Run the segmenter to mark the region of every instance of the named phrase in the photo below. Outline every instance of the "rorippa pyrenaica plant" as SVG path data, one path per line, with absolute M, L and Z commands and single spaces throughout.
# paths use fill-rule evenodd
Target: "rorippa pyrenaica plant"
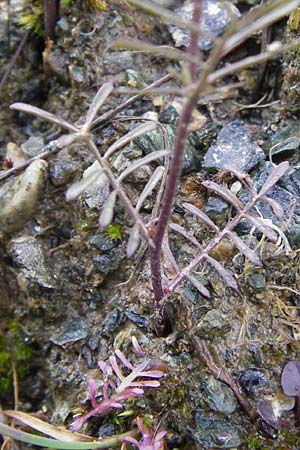
M 96 113 L 115 87 L 109 82 L 103 85 L 93 99 L 83 126 L 79 127 L 46 112 L 32 106 L 19 103 L 12 105 L 13 109 L 36 115 L 68 130 L 69 134 L 60 137 L 52 144 L 53 148 L 61 148 L 80 140 L 85 143 L 95 156 L 95 162 L 85 171 L 82 180 L 70 187 L 66 195 L 68 201 L 75 199 L 92 183 L 109 183 L 111 192 L 101 211 L 99 222 L 101 226 L 108 226 L 113 219 L 114 209 L 118 197 L 134 222 L 129 237 L 127 252 L 129 257 L 133 255 L 143 238 L 149 249 L 152 284 L 154 298 L 155 324 L 157 335 L 162 336 L 168 332 L 168 318 L 166 312 L 166 302 L 168 297 L 182 281 L 188 280 L 205 296 L 209 296 L 208 290 L 191 273 L 203 263 L 211 265 L 231 288 L 237 289 L 237 284 L 233 275 L 210 255 L 213 250 L 223 238 L 229 238 L 239 251 L 254 264 L 260 264 L 258 256 L 240 239 L 234 231 L 239 222 L 247 220 L 268 238 L 276 242 L 284 237 L 278 228 L 271 223 L 253 214 L 253 208 L 260 202 L 268 202 L 278 217 L 282 217 L 283 209 L 266 195 L 268 191 L 288 169 L 288 163 L 283 163 L 276 167 L 259 194 L 247 175 L 229 166 L 226 170 L 241 181 L 249 191 L 251 199 L 245 206 L 229 189 L 212 182 L 205 182 L 205 187 L 226 200 L 238 212 L 234 220 L 221 230 L 201 211 L 192 205 L 184 205 L 185 211 L 203 221 L 217 236 L 206 244 L 198 241 L 188 231 L 171 223 L 171 216 L 183 163 L 188 126 L 199 100 L 218 90 L 218 82 L 237 72 L 270 59 L 285 51 L 287 46 L 278 42 L 271 43 L 264 52 L 217 67 L 224 57 L 254 33 L 264 29 L 283 17 L 299 4 L 298 0 L 289 1 L 277 0 L 252 9 L 232 25 L 216 43 L 210 53 L 205 57 L 198 51 L 198 40 L 202 32 L 200 25 L 201 15 L 201 0 L 194 0 L 193 13 L 190 21 L 184 20 L 168 10 L 145 0 L 128 0 L 129 3 L 170 22 L 184 27 L 190 31 L 190 43 L 186 53 L 176 49 L 167 50 L 137 41 L 118 41 L 115 45 L 158 54 L 180 61 L 184 68 L 182 72 L 182 88 L 175 91 L 183 96 L 183 105 L 177 129 L 174 146 L 170 154 L 166 138 L 164 148 L 137 160 L 128 168 L 117 176 L 110 165 L 114 155 L 126 143 L 143 133 L 158 128 L 164 133 L 164 129 L 154 116 L 139 118 L 145 123 L 133 129 L 101 154 L 95 142 L 92 130 L 123 109 L 118 107 L 99 118 Z M 160 162 L 144 187 L 136 204 L 132 203 L 126 192 L 125 178 L 138 168 L 155 161 Z M 179 267 L 168 243 L 167 235 L 170 230 L 181 235 L 197 248 L 199 252 L 186 267 Z M 156 188 L 157 200 L 152 217 L 146 221 L 140 211 L 144 201 Z M 123 104 L 124 108 L 137 98 L 153 91 L 150 86 L 140 92 Z M 164 259 L 172 269 L 174 279 L 169 279 L 163 268 Z M 169 74 L 163 77 L 160 83 L 170 80 L 173 76 Z M 152 87 L 157 87 L 154 82 Z

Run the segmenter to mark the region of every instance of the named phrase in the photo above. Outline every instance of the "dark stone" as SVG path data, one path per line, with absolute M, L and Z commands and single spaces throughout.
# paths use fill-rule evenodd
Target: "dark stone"
M 223 214 L 228 208 L 228 204 L 224 201 L 216 197 L 210 197 L 207 202 L 205 206 L 205 211 L 208 216 L 213 219 Z
M 102 330 L 100 332 L 101 335 L 108 338 L 114 337 L 113 336 L 123 321 L 124 315 L 119 308 L 116 308 L 106 316 Z
M 134 311 L 129 311 L 125 312 L 126 317 L 133 323 L 139 327 L 145 329 L 147 329 L 148 328 L 149 320 L 148 318 L 139 314 Z
M 262 160 L 265 159 L 265 155 L 262 149 L 254 142 L 252 140 L 243 124 L 240 121 L 236 120 L 226 124 L 218 135 L 216 144 L 210 147 L 205 155 L 203 167 L 208 168 L 216 168 L 223 169 L 225 165 L 231 165 L 243 172 L 247 172 L 250 170 Z
M 88 332 L 85 323 L 80 319 L 74 319 L 73 321 L 68 323 L 60 332 L 55 334 L 50 337 L 50 341 L 57 345 L 62 346 L 66 344 L 75 342 L 84 339 L 88 336 Z
M 239 382 L 242 387 L 247 393 L 251 395 L 256 394 L 258 390 L 259 390 L 266 385 L 267 385 L 267 378 L 265 374 L 262 370 L 255 368 L 250 368 L 245 370 L 242 374 L 239 379 Z
M 94 235 L 89 241 L 89 244 L 94 247 L 103 252 L 108 252 L 115 247 L 118 243 L 118 241 L 110 239 L 106 234 L 102 233 Z
M 201 413 L 196 413 L 196 422 L 197 430 L 194 436 L 195 441 L 199 444 L 206 448 L 220 448 L 225 449 L 236 448 L 243 444 L 244 440 L 241 428 L 226 421 L 221 419 L 212 419 L 203 417 Z

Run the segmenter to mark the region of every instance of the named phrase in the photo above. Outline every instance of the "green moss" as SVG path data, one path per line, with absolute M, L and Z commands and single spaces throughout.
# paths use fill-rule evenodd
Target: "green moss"
M 24 342 L 22 329 L 17 321 L 11 320 L 8 324 L 6 329 L 0 339 L 0 395 L 8 393 L 12 387 L 12 361 L 15 363 L 17 371 L 17 375 L 20 376 L 24 373 L 28 362 L 32 356 L 32 350 L 31 346 Z
M 42 0 L 35 0 L 31 2 L 25 2 L 22 16 L 19 19 L 19 24 L 25 29 L 31 31 L 40 37 L 44 36 L 43 17 L 43 9 Z
M 106 228 L 106 232 L 109 238 L 113 240 L 122 240 L 121 229 L 120 225 L 115 223 L 108 225 Z
M 249 450 L 261 450 L 266 449 L 266 442 L 264 438 L 257 436 L 256 434 L 251 436 L 248 439 Z

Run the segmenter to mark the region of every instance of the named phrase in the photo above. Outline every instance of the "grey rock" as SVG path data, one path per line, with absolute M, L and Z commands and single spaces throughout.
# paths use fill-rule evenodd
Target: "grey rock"
M 106 318 L 105 318 L 103 327 L 102 328 L 100 333 L 101 335 L 109 338 L 113 336 L 115 336 L 114 335 L 121 324 L 125 315 L 122 312 L 119 308 L 115 308 L 114 310 L 107 314 Z
M 224 0 L 204 0 L 202 3 L 202 15 L 200 27 L 201 33 L 198 43 L 198 47 L 202 50 L 206 51 L 212 48 L 215 38 L 222 34 L 231 21 L 240 17 L 240 12 L 231 2 Z M 183 46 L 187 47 L 189 44 L 189 31 L 172 25 L 169 29 L 175 42 L 175 46 L 179 47 Z M 176 14 L 182 19 L 191 22 L 193 10 L 193 1 L 187 1 L 180 7 L 175 10 Z
M 50 171 L 50 178 L 52 182 L 55 186 L 61 186 L 71 181 L 72 178 L 77 169 L 77 165 L 72 162 L 68 162 L 58 161 L 58 162 L 54 164 Z
M 107 74 L 114 75 L 119 74 L 121 71 L 125 71 L 127 69 L 132 69 L 135 65 L 134 59 L 133 55 L 131 51 L 112 51 L 105 54 L 104 64 Z
M 212 218 L 212 219 L 217 217 L 224 213 L 228 208 L 228 204 L 224 201 L 218 198 L 214 197 L 210 197 L 207 202 L 205 206 L 205 211 L 208 216 Z
M 36 156 L 44 145 L 44 139 L 40 136 L 32 136 L 22 144 L 21 143 L 21 147 L 23 151 L 27 156 L 31 157 Z
M 43 247 L 40 241 L 34 237 L 28 236 L 22 236 L 15 239 L 11 240 L 10 249 L 10 253 L 14 261 L 21 269 L 22 274 L 30 281 L 36 283 L 45 288 L 55 288 L 57 284 L 56 280 L 53 275 L 53 270 L 49 266 L 48 262 L 45 256 Z
M 76 342 L 80 340 L 85 339 L 88 335 L 88 331 L 86 326 L 81 319 L 75 319 L 68 323 L 60 332 L 55 334 L 50 337 L 50 341 L 57 345 L 62 346 L 67 345 L 65 344 Z
M 40 195 L 42 191 L 44 182 L 46 178 L 46 170 L 48 165 L 46 161 L 42 160 L 36 160 L 30 164 L 22 175 L 6 182 L 0 187 L 0 230 L 7 232 L 17 231 L 22 228 L 32 215 L 36 207 Z
M 113 240 L 108 237 L 105 233 L 100 233 L 95 235 L 89 240 L 89 244 L 99 250 L 103 252 L 108 252 L 113 249 L 116 245 L 116 240 Z
M 202 416 L 201 413 L 196 413 L 196 420 L 197 430 L 194 436 L 196 442 L 206 448 L 228 449 L 233 448 L 237 448 L 245 442 L 243 437 L 241 428 L 226 421 L 221 419 L 213 419 L 207 418 Z
M 156 130 L 146 133 L 139 137 L 135 139 L 136 144 L 142 149 L 145 154 L 160 150 L 164 148 L 164 143 L 163 136 L 160 130 L 156 128 Z M 202 154 L 194 146 L 188 138 L 183 164 L 183 174 L 185 175 L 200 169 L 202 160 Z M 168 143 L 169 148 L 172 149 L 174 145 L 176 129 L 174 125 L 167 124 L 165 127 L 167 133 Z
M 237 407 L 237 402 L 230 388 L 223 383 L 216 379 L 212 377 L 210 377 L 205 384 L 204 388 L 206 395 L 205 399 L 211 409 L 225 414 L 230 414 L 234 412 Z
M 218 135 L 216 144 L 209 148 L 204 158 L 204 168 L 216 168 L 223 169 L 225 165 L 231 165 L 243 172 L 248 172 L 261 161 L 265 159 L 265 155 L 262 149 L 254 142 L 252 140 L 243 124 L 239 121 L 235 120 L 224 126 L 224 127 Z
M 196 330 L 197 328 L 197 334 L 203 338 L 209 339 L 217 335 L 223 334 L 227 332 L 232 328 L 229 322 L 227 317 L 218 310 L 212 310 L 205 314 L 202 318 L 198 324 Z
M 265 276 L 261 273 L 255 272 L 257 273 L 250 274 L 248 277 L 248 285 L 253 289 L 256 291 L 260 291 L 265 289 L 266 287 L 266 283 Z
M 239 379 L 239 382 L 243 388 L 247 393 L 252 395 L 257 393 L 260 389 L 267 385 L 267 378 L 265 374 L 261 369 L 253 368 L 249 368 L 244 371 L 241 375 Z

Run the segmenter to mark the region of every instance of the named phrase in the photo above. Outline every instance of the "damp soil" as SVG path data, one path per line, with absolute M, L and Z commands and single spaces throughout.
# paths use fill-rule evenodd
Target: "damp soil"
M 243 408 L 223 383 L 217 386 L 210 370 L 198 357 L 191 340 L 191 332 L 198 336 L 212 360 L 221 370 L 229 373 L 255 410 L 260 400 L 274 397 L 279 393 L 281 372 L 286 362 L 299 358 L 300 345 L 299 290 L 299 239 L 288 253 L 258 236 L 252 236 L 262 259 L 262 267 L 254 267 L 239 256 L 230 241 L 221 244 L 213 256 L 224 266 L 233 272 L 239 287 L 238 292 L 232 291 L 210 267 L 201 268 L 200 276 L 211 295 L 207 300 L 187 283 L 169 297 L 167 307 L 171 322 L 170 334 L 164 338 L 157 338 L 154 331 L 153 304 L 148 255 L 143 244 L 131 260 L 126 258 L 126 245 L 132 224 L 121 204 L 117 204 L 112 229 L 101 229 L 98 224 L 101 195 L 89 203 L 82 198 L 67 204 L 65 195 L 68 185 L 79 180 L 83 172 L 94 160 L 85 145 L 76 143 L 47 158 L 47 166 L 34 211 L 23 224 L 6 228 L 1 232 L 0 271 L 0 343 L 1 409 L 14 408 L 11 360 L 16 364 L 20 410 L 39 414 L 54 424 L 70 426 L 75 413 L 90 410 L 87 378 L 102 379 L 96 362 L 107 359 L 119 348 L 131 359 L 132 353 L 131 338 L 135 335 L 147 356 L 164 360 L 168 367 L 160 388 L 147 390 L 144 398 L 125 407 L 128 415 L 113 414 L 103 417 L 95 417 L 80 431 L 97 437 L 106 428 L 111 435 L 132 429 L 135 417 L 150 415 L 167 434 L 167 448 L 185 450 L 213 448 L 266 449 L 297 449 L 299 430 L 292 413 L 287 414 L 291 426 L 278 430 L 263 429 L 251 421 Z M 174 45 L 169 30 L 163 23 L 128 6 L 126 2 L 112 2 L 107 11 L 91 11 L 85 2 L 74 1 L 62 10 L 56 28 L 56 41 L 41 54 L 42 42 L 30 36 L 1 93 L 0 134 L 1 156 L 5 157 L 9 143 L 19 147 L 32 136 L 42 138 L 46 143 L 60 135 L 61 130 L 38 118 L 10 110 L 10 103 L 21 101 L 38 106 L 73 123 L 82 123 L 92 97 L 104 82 L 113 81 L 115 86 L 128 88 L 146 86 L 169 72 L 179 71 L 179 66 L 160 57 L 110 48 L 111 42 L 118 37 L 150 39 L 153 44 Z M 217 175 L 204 170 L 201 165 L 207 148 L 215 143 L 217 133 L 226 122 L 237 118 L 244 123 L 255 141 L 267 152 L 269 148 L 265 143 L 269 137 L 297 119 L 297 110 L 288 111 L 286 98 L 280 100 L 284 61 L 279 58 L 268 65 L 257 90 L 260 69 L 253 69 L 229 81 L 244 84 L 227 98 L 199 105 L 199 114 L 206 119 L 204 134 L 194 132 L 194 146 L 179 188 L 172 221 L 190 226 L 196 236 L 207 243 L 212 235 L 204 226 L 183 212 L 182 203 L 189 200 L 202 207 L 207 204 L 209 195 L 196 186 L 200 177 L 215 180 Z M 137 100 L 121 114 L 138 117 L 149 111 L 161 114 L 180 101 L 176 96 L 158 93 Z M 134 124 L 115 117 L 95 132 L 95 139 L 101 150 L 118 139 Z M 10 41 L 4 42 L 1 52 L 2 66 L 7 65 L 24 32 L 16 27 L 18 7 L 11 14 Z M 171 235 L 173 252 L 178 258 L 178 265 L 184 265 L 195 252 L 184 239 Z M 149 175 L 146 170 L 126 185 L 131 198 L 136 200 Z M 259 51 L 260 41 L 258 36 L 228 56 L 228 60 L 236 60 L 251 51 Z M 113 93 L 101 108 L 101 113 L 118 105 L 129 96 Z M 215 214 L 215 220 L 221 228 L 230 218 L 231 211 L 226 208 Z M 277 154 L 278 163 L 288 157 L 295 167 L 299 161 L 296 152 Z M 264 86 L 264 108 L 242 108 L 259 101 Z M 153 194 L 142 213 L 148 218 L 155 201 Z M 284 38 L 286 25 L 285 20 L 274 32 Z M 214 433 L 223 439 L 215 448 L 210 440 Z M 235 439 L 235 445 L 225 446 L 228 438 Z M 166 87 L 176 87 L 176 81 L 170 81 Z M 220 176 L 219 183 L 227 182 Z

